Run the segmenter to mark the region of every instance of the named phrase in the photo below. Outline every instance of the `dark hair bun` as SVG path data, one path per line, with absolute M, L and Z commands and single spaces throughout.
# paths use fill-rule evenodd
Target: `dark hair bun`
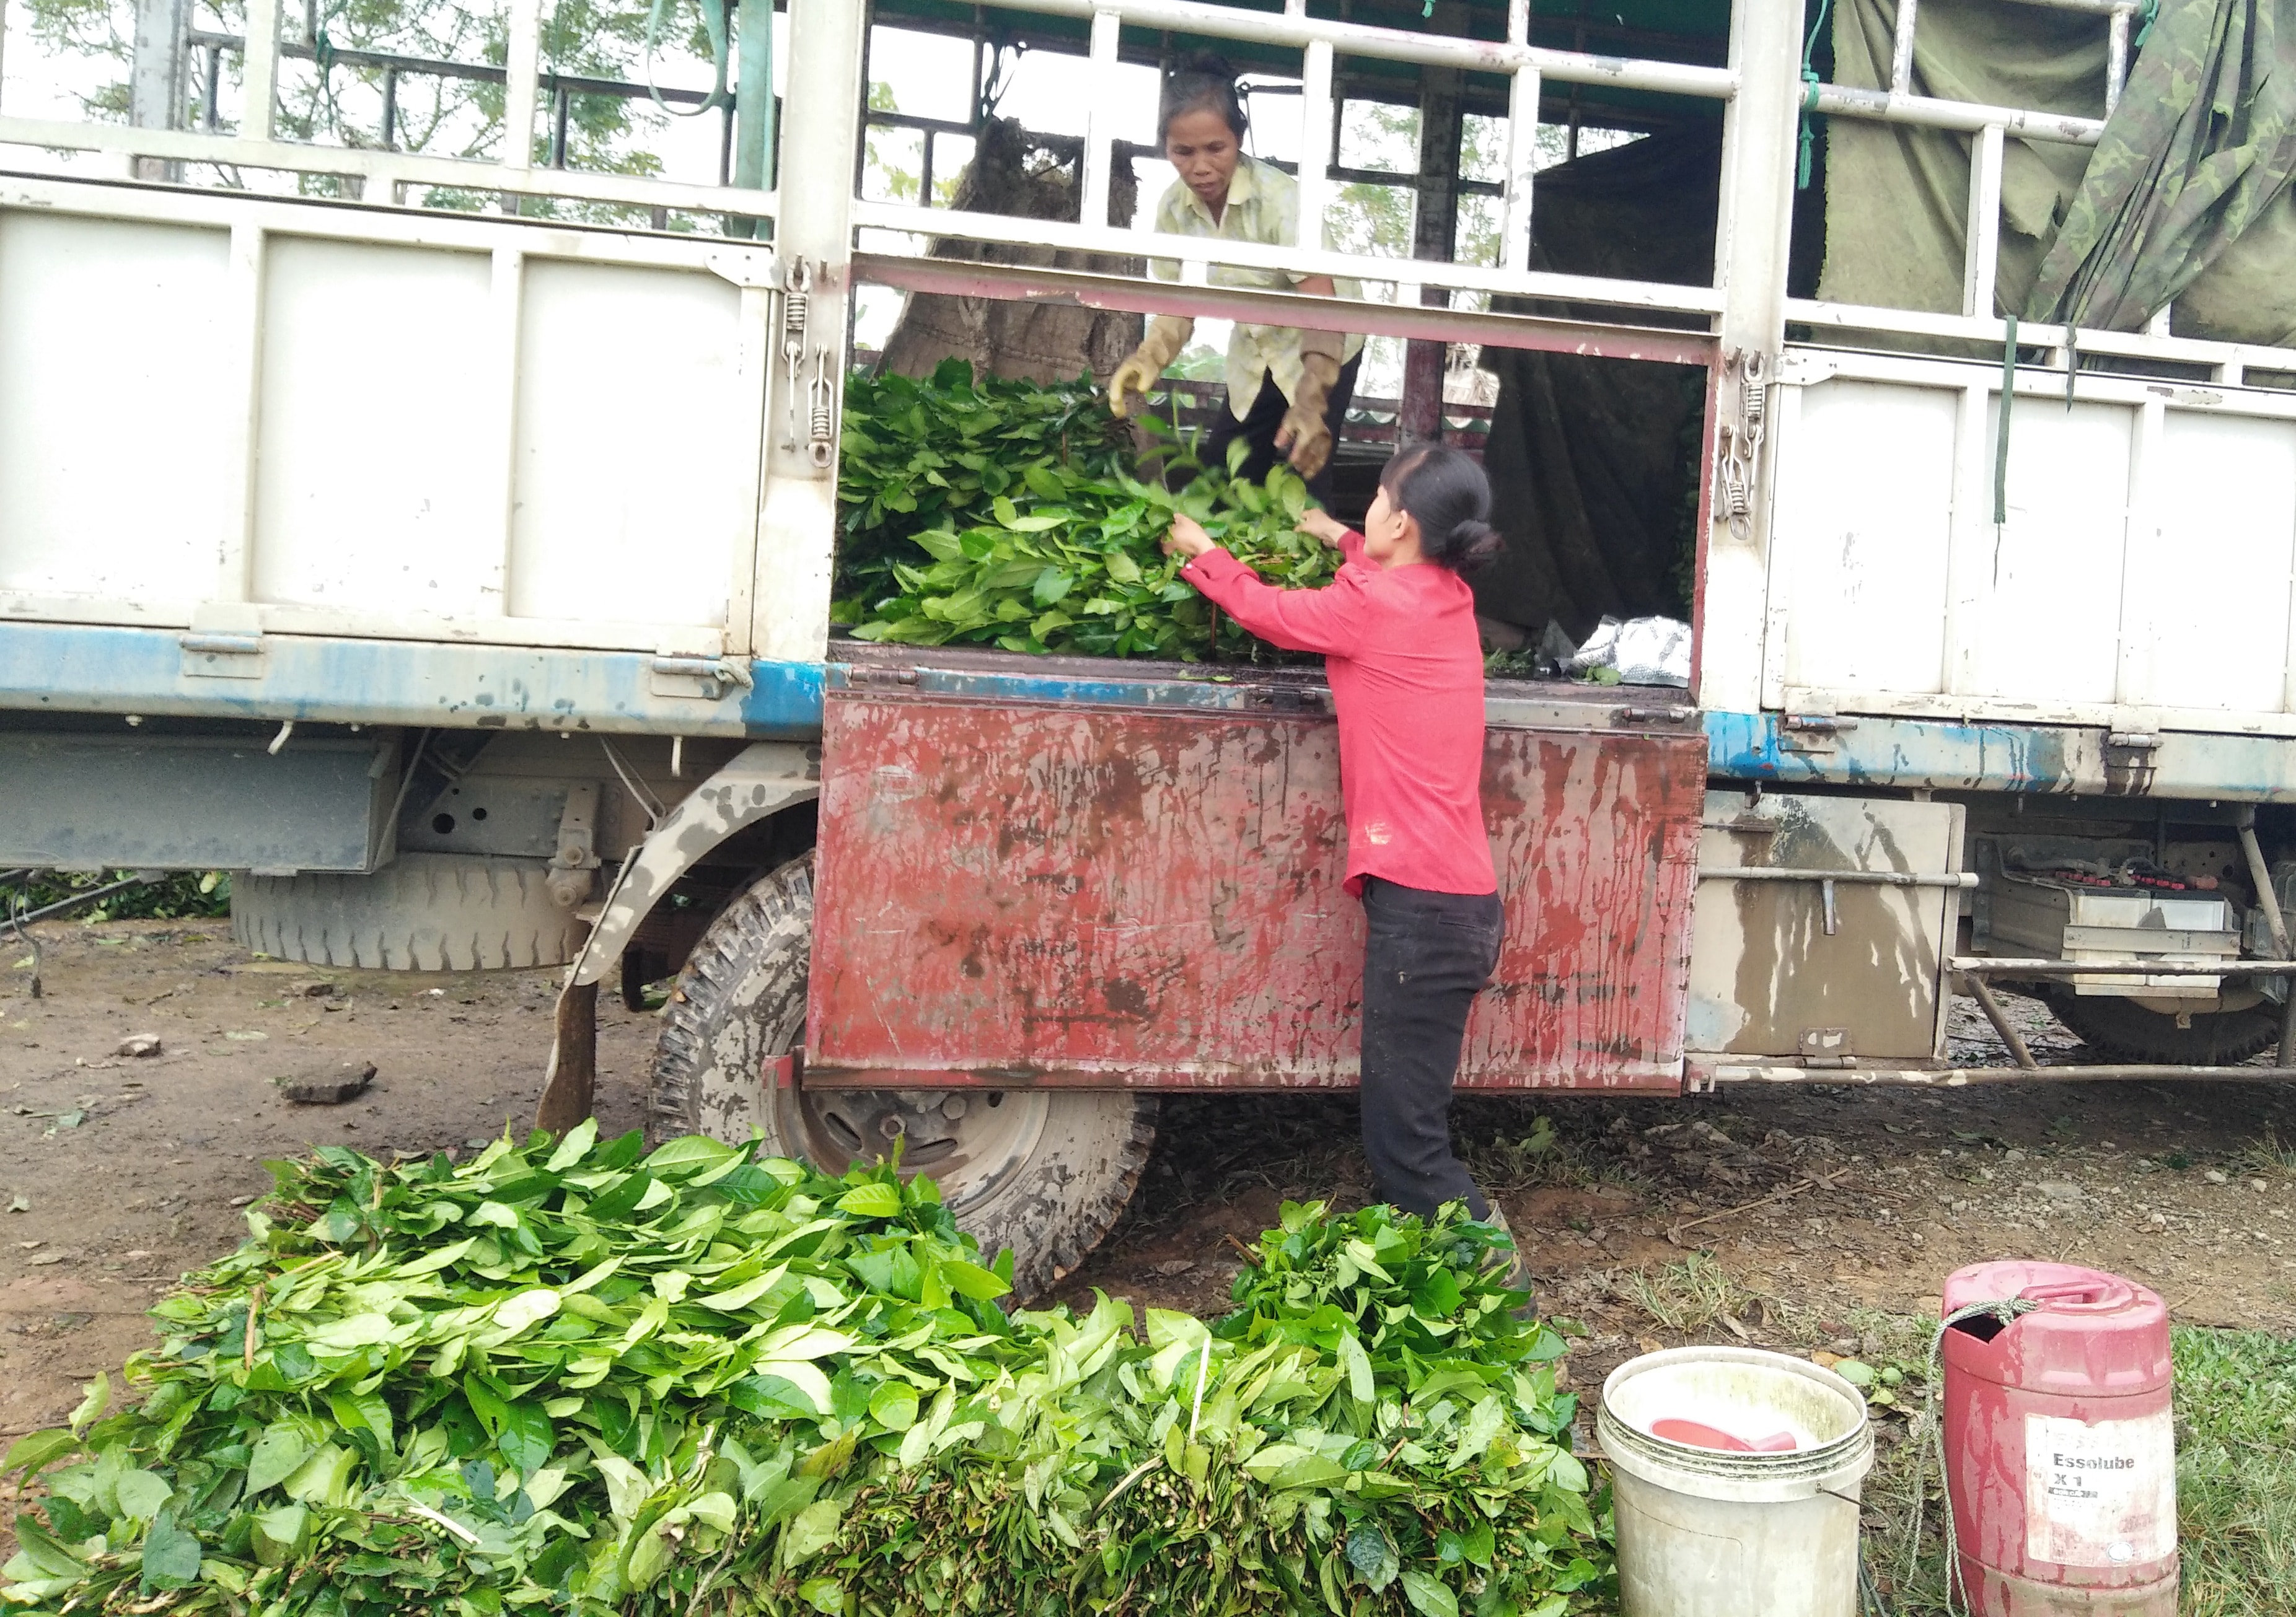
M 1496 558 L 1505 548 L 1504 535 L 1484 521 L 1471 519 L 1458 524 L 1441 548 L 1447 554 L 1457 557 L 1456 571 L 1467 572 L 1478 570 Z
M 1422 556 L 1458 574 L 1470 574 L 1496 557 L 1504 547 L 1504 537 L 1488 523 L 1491 502 L 1488 482 L 1480 464 L 1466 453 L 1444 445 L 1423 445 L 1400 451 L 1383 469 L 1379 481 L 1393 504 L 1419 524 Z

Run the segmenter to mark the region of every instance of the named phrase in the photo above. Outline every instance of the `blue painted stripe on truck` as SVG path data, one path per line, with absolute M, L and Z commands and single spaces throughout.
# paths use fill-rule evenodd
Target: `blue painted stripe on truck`
M 183 630 L 0 622 L 0 709 L 242 718 L 258 720 L 808 739 L 820 733 L 823 668 L 811 663 L 753 662 L 750 688 L 729 682 L 715 699 L 657 691 L 656 685 L 699 690 L 699 681 L 656 676 L 652 654 L 265 634 L 257 654 L 186 655 Z
M 1781 715 L 1708 712 L 1702 716 L 1710 742 L 1710 766 L 1716 775 L 1784 784 L 1808 782 L 1977 786 L 2012 791 L 2069 791 L 2079 758 L 2068 756 L 2067 731 L 2054 727 L 1962 724 L 1911 720 L 1834 717 L 1804 723 L 1833 726 L 1796 734 L 1785 730 Z
M 1710 744 L 1710 769 L 1718 777 L 1777 785 L 1818 784 L 2247 802 L 2296 802 L 2296 737 L 2162 731 L 2156 747 L 2139 750 L 2112 747 L 2103 727 L 1964 723 L 1845 715 L 1794 725 L 1789 715 L 1710 712 L 1702 716 Z
M 840 665 L 754 661 L 750 687 L 728 684 L 718 698 L 668 693 L 701 687 L 690 675 L 658 675 L 652 654 L 265 634 L 257 657 L 187 655 L 182 629 L 0 622 L 0 709 L 253 719 L 810 740 L 820 734 L 825 680 L 844 687 L 857 671 Z M 1774 714 L 1707 712 L 1702 719 L 1716 777 L 1780 785 L 1811 784 L 2296 803 L 2296 737 L 2166 731 L 2148 751 L 2112 749 L 2103 729 L 1858 716 L 1833 718 L 1831 732 Z M 1234 710 L 1267 700 L 1264 689 L 1218 680 L 923 670 L 916 688 L 989 702 L 1081 703 Z M 1508 715 L 1513 723 L 1585 723 L 1556 697 L 1554 710 Z M 186 672 L 187 665 L 233 667 L 245 677 Z

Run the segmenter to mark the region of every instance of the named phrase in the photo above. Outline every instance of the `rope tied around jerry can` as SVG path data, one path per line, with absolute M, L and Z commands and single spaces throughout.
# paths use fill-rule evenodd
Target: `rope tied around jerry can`
M 2001 1298 L 1968 1304 L 1946 1314 L 1933 1335 L 1928 1358 L 1926 1390 L 1923 1409 L 1912 1433 L 1916 1456 L 1901 1587 L 1911 1586 L 1916 1569 L 1926 1515 L 1926 1475 L 1930 1460 L 1935 1460 L 1943 1489 L 1945 1551 L 1947 1559 L 1945 1603 L 1949 1617 L 1969 1617 L 1968 1594 L 1962 1579 L 1950 1484 L 1946 1470 L 1942 1402 L 1942 1347 L 1947 1333 L 1966 1320 L 1981 1317 L 1992 1318 L 2005 1330 L 2021 1316 L 2038 1310 L 2043 1304 L 2025 1298 Z

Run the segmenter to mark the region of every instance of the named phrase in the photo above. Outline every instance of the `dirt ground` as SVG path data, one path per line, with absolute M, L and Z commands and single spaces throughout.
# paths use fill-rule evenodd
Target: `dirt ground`
M 1695 1336 L 1877 1352 L 1874 1320 L 1931 1311 L 1944 1275 L 1980 1258 L 2035 1255 L 2095 1264 L 2157 1286 L 2183 1321 L 2296 1333 L 2296 1099 L 2272 1086 L 2067 1083 L 1945 1093 L 1816 1086 L 1672 1100 L 1555 1095 L 1463 1102 L 1462 1146 L 1524 1241 L 1547 1309 L 1584 1324 L 1570 1373 L 1583 1388 L 1636 1351 Z M 242 1234 L 242 1207 L 270 1184 L 263 1160 L 336 1142 L 377 1155 L 464 1149 L 531 1117 L 548 1044 L 553 973 L 420 976 L 331 971 L 255 959 L 233 945 L 224 923 L 127 922 L 40 927 L 44 997 L 32 1000 L 24 949 L 0 954 L 0 1443 L 63 1417 L 85 1381 L 151 1340 L 142 1311 L 185 1270 L 225 1253 Z M 1348 1097 L 1169 1101 L 1141 1193 L 1107 1245 L 1061 1288 L 1073 1301 L 1099 1287 L 1144 1303 L 1218 1312 L 1242 1253 L 1286 1198 L 1360 1202 L 1365 1183 Z M 600 1009 L 601 1124 L 614 1131 L 639 1125 L 654 1026 L 606 995 Z M 275 1079 L 372 1061 L 372 1088 L 342 1107 L 290 1105 Z M 1732 1285 L 1715 1310 L 1684 1302 L 1685 1260 L 1704 1252 Z M 2061 1059 L 2079 1048 L 2034 1001 L 2012 1001 L 2038 1056 Z M 1957 1014 L 1955 1052 L 1965 1061 L 1998 1058 L 1989 1030 Z M 137 1033 L 158 1036 L 158 1054 L 118 1053 Z

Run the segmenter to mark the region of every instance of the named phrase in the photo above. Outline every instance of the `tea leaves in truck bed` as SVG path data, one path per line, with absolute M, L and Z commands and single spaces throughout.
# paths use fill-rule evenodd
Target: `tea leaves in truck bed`
M 980 643 L 1017 652 L 1197 659 L 1266 654 L 1253 638 L 1210 608 L 1160 550 L 1175 510 L 1185 510 L 1271 584 L 1316 588 L 1337 573 L 1339 554 L 1295 527 L 1308 501 L 1304 482 L 1281 465 L 1258 486 L 1209 470 L 1176 493 L 1136 471 L 1128 428 L 1111 417 L 1089 380 L 1048 386 L 975 378 L 968 363 L 952 359 L 924 381 L 892 375 L 849 380 L 839 494 L 842 512 L 835 617 L 858 638 L 914 645 Z M 1177 474 L 1198 466 L 1177 443 L 1163 462 Z

